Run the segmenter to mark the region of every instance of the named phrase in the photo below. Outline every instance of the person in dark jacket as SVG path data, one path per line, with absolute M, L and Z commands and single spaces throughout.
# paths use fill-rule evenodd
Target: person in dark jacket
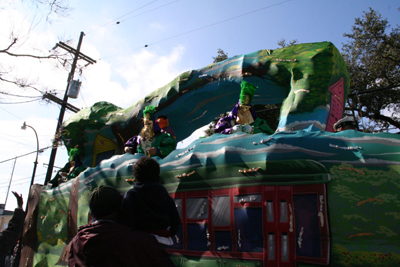
M 22 207 L 23 203 L 23 199 L 21 195 L 13 191 L 13 193 L 17 200 L 18 207 L 14 211 L 13 216 L 9 222 L 8 227 L 0 233 L 0 267 L 4 266 L 4 261 L 7 254 L 16 244 L 18 240 L 21 236 L 22 229 L 24 224 L 25 214 Z
M 156 267 L 161 266 L 171 267 L 175 266 L 162 245 L 158 243 L 155 237 L 147 233 L 139 231 L 134 231 L 128 227 L 119 223 L 121 209 L 122 195 L 114 188 L 107 186 L 102 186 L 95 188 L 89 197 L 89 205 L 91 213 L 96 220 L 94 223 L 80 227 L 78 234 L 71 240 L 68 261 L 68 265 L 75 267 L 92 266 L 96 267 L 123 266 L 147 267 L 152 266 Z
M 128 190 L 125 195 L 122 206 L 122 219 L 123 223 L 132 228 L 144 231 L 155 235 L 158 241 L 165 245 L 173 245 L 172 237 L 175 236 L 179 228 L 180 222 L 180 217 L 174 201 L 168 193 L 164 186 L 158 183 L 160 179 L 160 167 L 157 161 L 150 157 L 145 156 L 138 160 L 133 167 L 133 172 L 136 182 L 132 189 Z

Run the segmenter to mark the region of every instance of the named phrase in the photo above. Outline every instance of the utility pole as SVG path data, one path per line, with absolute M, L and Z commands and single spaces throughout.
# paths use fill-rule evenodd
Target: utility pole
M 64 105 L 63 100 L 50 93 L 44 93 L 42 97 L 42 99 L 48 99 L 60 105 Z M 80 109 L 76 107 L 69 103 L 65 103 L 67 109 L 69 109 L 71 111 L 76 113 L 80 111 Z
M 63 121 L 65 110 L 67 105 L 68 97 L 68 91 L 70 84 L 73 79 L 78 59 L 82 59 L 88 62 L 88 64 L 92 64 L 96 63 L 96 61 L 85 55 L 80 52 L 82 41 L 84 34 L 85 33 L 81 32 L 78 44 L 77 49 L 71 47 L 60 41 L 56 46 L 62 48 L 67 51 L 75 55 L 67 81 L 67 85 L 63 100 L 61 106 L 58 122 L 56 129 L 55 136 L 59 131 Z M 51 179 L 53 168 L 57 150 L 57 147 L 53 147 L 51 153 L 49 162 L 46 176 L 44 184 L 47 184 Z
M 11 183 L 13 176 L 14 171 L 16 163 L 17 157 L 15 157 L 14 163 L 11 175 L 9 184 L 6 197 L 4 205 L 4 210 L 6 209 L 6 205 L 8 197 L 11 184 Z

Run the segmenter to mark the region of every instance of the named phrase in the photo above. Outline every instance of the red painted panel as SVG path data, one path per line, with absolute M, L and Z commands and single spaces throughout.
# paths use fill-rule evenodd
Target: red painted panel
M 338 120 L 342 118 L 344 105 L 343 101 L 344 97 L 344 87 L 343 78 L 341 78 L 341 79 L 330 87 L 329 88 L 330 93 L 331 91 L 332 97 L 331 95 L 330 112 L 326 125 L 326 131 L 333 132 L 334 132 L 333 126 Z

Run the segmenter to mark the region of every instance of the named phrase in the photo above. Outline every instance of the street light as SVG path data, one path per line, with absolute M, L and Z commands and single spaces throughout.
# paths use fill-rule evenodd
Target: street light
M 31 187 L 32 187 L 34 181 L 36 170 L 36 169 L 38 162 L 39 144 L 38 136 L 36 130 L 32 127 L 26 124 L 26 122 L 25 121 L 21 127 L 22 130 L 26 130 L 26 127 L 32 128 L 35 133 L 37 142 L 36 159 L 36 161 L 34 163 L 34 167 L 33 172 L 29 189 L 28 198 L 29 199 Z

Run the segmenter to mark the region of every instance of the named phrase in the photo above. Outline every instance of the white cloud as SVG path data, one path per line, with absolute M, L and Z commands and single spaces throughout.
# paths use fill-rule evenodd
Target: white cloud
M 124 57 L 112 57 L 107 60 L 97 60 L 106 53 L 98 37 L 91 39 L 85 37 L 81 51 L 86 55 L 96 60 L 96 63 L 85 68 L 81 78 L 77 73 L 74 78 L 83 80 L 80 96 L 76 99 L 69 99 L 69 103 L 79 108 L 89 106 L 100 101 L 107 101 L 123 108 L 127 108 L 153 91 L 165 85 L 186 70 L 179 67 L 185 52 L 184 47 L 180 46 L 175 47 L 166 54 L 161 54 L 152 50 L 144 49 L 137 53 Z M 20 105 L 0 105 L 0 112 L 2 116 L 0 122 L 1 127 L 0 134 L 0 162 L 12 158 L 36 151 L 36 138 L 33 129 L 21 130 L 23 121 L 35 128 L 39 137 L 39 148 L 50 146 L 55 130 L 59 113 L 59 105 L 54 103 L 47 105 L 36 102 Z M 32 26 L 31 21 L 14 10 L 0 10 L 0 48 L 6 48 L 10 43 L 10 30 L 14 29 L 20 38 L 18 42 L 24 43 L 15 52 L 24 53 L 40 53 L 39 50 L 46 52 L 58 42 L 56 35 L 43 28 L 39 29 Z M 26 58 L 16 58 L 0 55 L 1 66 L 9 66 L 12 75 L 26 78 L 35 83 L 40 90 L 58 90 L 58 97 L 62 99 L 67 84 L 68 70 L 58 69 L 50 62 Z M 26 201 L 35 159 L 35 152 L 17 159 L 16 165 L 10 190 L 22 193 Z M 4 203 L 12 171 L 14 160 L 10 160 L 0 165 L 0 203 Z M 48 164 L 51 150 L 49 149 L 39 155 L 35 182 L 42 183 L 48 168 L 42 164 Z M 68 159 L 67 150 L 63 147 L 58 148 L 55 166 L 63 167 Z M 10 86 L 6 90 L 15 94 L 35 95 L 40 96 L 39 92 L 28 90 L 21 90 Z M 8 196 L 7 209 L 12 209 L 17 205 L 14 197 L 10 192 Z M 17 100 L 2 97 L 2 101 L 14 102 Z M 71 113 L 67 112 L 64 117 L 65 121 Z M 2 91 L 5 89 L 2 83 Z
M 125 98 L 122 102 L 124 107 L 127 107 L 134 103 L 153 91 L 169 83 L 181 73 L 185 71 L 177 68 L 178 63 L 183 57 L 185 49 L 181 45 L 173 49 L 170 54 L 162 56 L 144 49 L 140 53 L 134 54 L 125 58 L 120 58 L 120 66 L 117 70 L 119 75 L 124 79 L 127 85 Z
M 95 64 L 90 66 L 85 70 L 81 90 L 81 94 L 78 98 L 80 105 L 78 106 L 79 108 L 93 105 L 94 103 L 102 101 L 106 101 L 114 104 L 121 107 L 122 102 L 120 101 L 126 98 L 125 88 L 121 86 L 121 84 L 116 81 L 112 81 L 111 77 L 112 73 L 111 66 L 107 62 L 103 61 L 99 61 Z M 68 102 L 74 103 L 74 101 L 72 100 Z M 75 77 L 76 80 L 79 77 Z
M 119 58 L 119 67 L 114 69 L 109 60 L 98 60 L 96 64 L 90 65 L 84 70 L 81 91 L 83 99 L 78 99 L 77 107 L 90 106 L 99 101 L 106 101 L 123 108 L 127 108 L 153 91 L 163 86 L 171 81 L 177 76 L 185 70 L 178 70 L 177 65 L 182 58 L 184 53 L 184 48 L 180 46 L 173 49 L 169 55 L 160 56 L 145 49 L 138 53 L 124 58 Z M 86 44 L 85 53 L 93 58 L 100 58 L 100 53 L 93 44 Z M 73 100 L 69 101 L 75 105 Z M 76 75 L 75 79 L 79 78 Z

